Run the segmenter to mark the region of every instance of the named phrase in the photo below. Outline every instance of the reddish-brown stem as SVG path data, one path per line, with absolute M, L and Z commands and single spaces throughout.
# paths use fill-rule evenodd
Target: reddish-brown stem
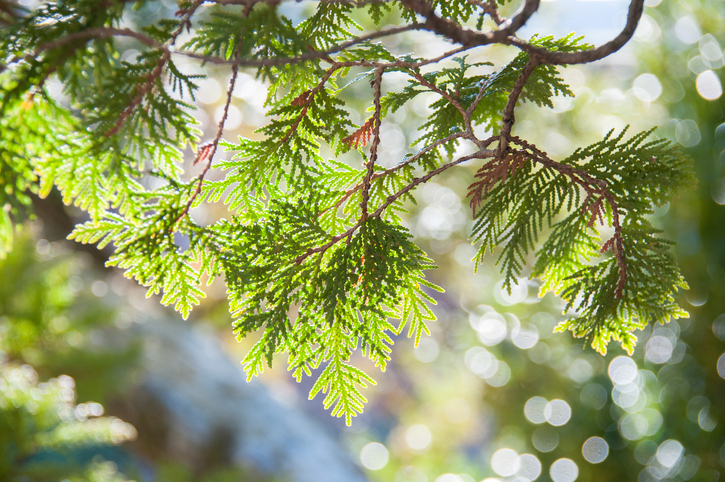
M 381 111 L 381 91 L 382 77 L 384 69 L 378 67 L 375 71 L 373 82 L 374 94 L 374 108 L 373 121 L 374 125 L 372 134 L 373 138 L 369 157 L 366 164 L 367 170 L 362 186 L 362 198 L 360 206 L 362 214 L 361 217 L 363 223 L 368 216 L 368 204 L 372 177 L 373 177 L 378 147 L 380 143 Z
M 211 167 L 214 156 L 222 136 L 227 118 L 232 98 L 232 94 L 235 86 L 238 74 L 238 67 L 232 66 L 232 75 L 229 82 L 226 94 L 226 100 L 222 116 L 218 124 L 216 135 L 211 143 L 202 147 L 204 151 L 203 157 L 207 159 L 205 166 L 197 178 L 197 184 L 195 190 L 177 219 L 175 224 L 182 220 L 188 213 L 194 202 L 201 192 L 204 178 Z M 202 153 L 200 152 L 196 159 L 202 159 Z
M 512 128 L 515 122 L 514 111 L 518 100 L 529 78 L 540 62 L 534 55 L 525 65 L 515 83 L 510 93 L 506 104 L 502 114 L 502 129 L 499 138 L 499 146 L 498 148 L 499 156 L 503 157 L 508 149 L 508 140 Z
M 496 152 L 488 150 L 482 150 L 470 155 L 465 156 L 445 164 L 431 171 L 424 176 L 418 178 L 414 178 L 410 183 L 394 194 L 387 197 L 385 202 L 372 213 L 368 217 L 376 218 L 381 216 L 384 211 L 393 203 L 419 185 L 424 183 L 448 169 L 469 160 L 477 158 L 481 159 L 494 157 Z M 296 258 L 295 262 L 299 264 L 312 255 L 324 252 L 342 239 L 350 239 L 353 234 L 363 223 L 362 216 L 356 223 L 343 233 L 332 237 L 328 242 L 315 248 L 310 248 Z
M 424 28 L 434 32 L 464 46 L 479 46 L 502 42 L 516 33 L 538 9 L 540 0 L 526 0 L 522 9 L 513 17 L 503 23 L 504 28 L 485 33 L 463 27 L 451 20 L 440 17 L 436 14 L 432 4 L 424 0 L 400 0 L 403 4 L 425 18 Z
M 408 158 L 394 166 L 389 168 L 384 171 L 373 174 L 371 181 L 390 174 L 399 170 L 406 166 L 418 161 L 422 156 L 443 145 L 455 139 L 467 137 L 465 132 L 457 132 L 435 142 L 427 146 Z M 344 195 L 330 208 L 325 209 L 320 215 L 332 209 L 336 210 L 356 192 L 362 188 L 362 181 L 346 191 Z M 495 139 L 491 138 L 490 137 L 489 143 Z
M 406 26 L 387 29 L 362 36 L 323 51 L 313 51 L 293 57 L 266 58 L 258 59 L 225 58 L 201 54 L 194 52 L 172 49 L 149 36 L 129 29 L 105 28 L 94 28 L 71 34 L 58 40 L 42 44 L 31 54 L 21 57 L 15 57 L 10 61 L 9 65 L 24 59 L 29 60 L 35 58 L 43 51 L 63 46 L 77 40 L 95 38 L 106 38 L 116 36 L 125 36 L 134 38 L 148 46 L 161 50 L 169 55 L 174 54 L 183 55 L 207 63 L 218 65 L 235 65 L 239 67 L 265 67 L 278 66 L 318 59 L 327 60 L 330 55 L 344 50 L 350 47 L 369 40 L 412 30 L 422 29 L 422 24 L 415 23 Z M 467 50 L 472 47 L 461 46 L 444 53 L 437 57 L 414 62 L 398 60 L 393 62 L 375 62 L 363 60 L 351 62 L 339 63 L 340 67 L 347 67 L 360 66 L 364 67 L 407 68 L 418 68 L 435 63 Z
M 111 137 L 119 131 L 125 121 L 141 103 L 147 94 L 152 91 L 156 81 L 161 75 L 166 64 L 169 60 L 171 55 L 170 47 L 173 47 L 176 41 L 185 28 L 189 28 L 191 24 L 191 18 L 204 0 L 196 0 L 184 14 L 177 28 L 172 34 L 170 39 L 157 63 L 156 67 L 149 75 L 145 83 L 138 88 L 137 94 L 131 102 L 121 114 L 113 127 L 109 131 L 105 133 L 106 137 Z
M 599 195 L 606 200 L 612 211 L 612 225 L 614 233 L 611 239 L 606 242 L 602 249 L 614 247 L 613 253 L 617 261 L 619 273 L 619 278 L 615 294 L 616 298 L 621 298 L 627 277 L 627 265 L 624 251 L 622 231 L 617 201 L 608 189 L 606 181 L 596 179 L 587 172 L 569 165 L 553 161 L 548 155 L 531 144 L 517 137 L 510 137 L 511 141 L 525 149 L 524 153 L 534 161 L 551 168 L 568 177 L 576 184 L 582 187 L 588 194 L 587 199 L 595 195 Z M 584 208 L 588 204 L 585 199 Z
M 608 56 L 622 48 L 632 37 L 638 25 L 643 12 L 644 0 L 632 0 L 629 7 L 627 21 L 622 31 L 612 40 L 594 49 L 576 52 L 572 52 L 550 51 L 544 48 L 534 46 L 526 42 L 515 37 L 511 37 L 504 42 L 513 45 L 530 54 L 534 54 L 540 57 L 543 62 L 551 64 L 568 65 L 586 63 L 598 60 Z
M 488 0 L 485 2 L 480 2 L 484 11 L 493 19 L 496 24 L 500 26 L 505 20 L 499 14 L 497 5 L 495 0 Z
M 298 128 L 300 123 L 307 113 L 309 105 L 311 104 L 315 96 L 325 85 L 334 73 L 336 71 L 347 66 L 343 63 L 334 63 L 326 72 L 316 87 L 294 100 L 292 105 L 301 105 L 302 109 L 298 117 L 289 130 L 279 143 L 282 144 L 286 143 Z M 293 103 L 298 100 L 297 104 Z

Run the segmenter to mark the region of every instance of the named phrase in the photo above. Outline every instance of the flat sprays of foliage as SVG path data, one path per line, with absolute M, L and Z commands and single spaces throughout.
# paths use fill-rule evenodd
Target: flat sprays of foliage
M 392 335 L 406 331 L 417 342 L 434 319 L 430 290 L 438 289 L 423 273 L 434 266 L 401 223 L 415 188 L 460 163 L 475 166 L 476 178 L 468 192 L 475 221 L 472 237 L 479 249 L 474 263 L 499 246 L 498 262 L 509 290 L 535 252 L 532 275 L 542 280 L 542 292 L 555 291 L 577 315 L 561 324 L 602 353 L 613 338 L 631 353 L 635 340 L 633 329 L 687 315 L 674 301 L 678 289 L 685 286 L 669 247 L 646 217 L 694 180 L 688 161 L 667 142 L 643 133 L 612 132 L 601 141 L 557 161 L 528 141 L 511 135 L 517 106 L 525 102 L 551 107 L 553 97 L 574 95 L 561 77 L 558 66 L 596 61 L 613 53 L 630 39 L 642 13 L 642 0 L 633 0 L 625 28 L 614 40 L 594 49 L 575 36 L 519 38 L 515 33 L 538 10 L 538 0 L 529 0 L 508 20 L 498 11 L 507 1 L 421 0 L 318 2 L 298 24 L 285 16 L 279 1 L 182 1 L 166 18 L 136 29 L 128 28 L 131 11 L 152 1 L 95 0 L 49 2 L 31 10 L 7 7 L 0 22 L 0 173 L 0 248 L 8 249 L 14 223 L 29 203 L 28 192 L 45 196 L 57 188 L 66 202 L 86 210 L 91 220 L 76 227 L 71 239 L 116 248 L 107 265 L 119 267 L 186 317 L 202 296 L 201 280 L 225 279 L 236 335 L 262 334 L 243 362 L 250 377 L 260 374 L 277 353 L 287 353 L 294 377 L 318 376 L 309 396 L 325 393 L 324 405 L 350 423 L 366 402 L 360 388 L 375 381 L 349 361 L 358 348 L 382 370 L 390 358 Z M 192 102 L 200 80 L 176 63 L 182 56 L 231 71 L 222 118 L 212 142 L 201 144 Z M 236 82 L 242 69 L 267 82 L 267 122 L 256 139 L 224 139 L 224 127 Z M 381 122 L 423 93 L 436 95 L 416 142 L 396 166 L 379 166 Z M 379 39 L 428 30 L 451 43 L 450 51 L 434 58 L 394 54 Z M 361 126 L 351 121 L 345 87 L 355 80 L 370 83 L 368 111 Z M 203 227 L 190 218 L 189 211 L 203 203 L 224 202 L 230 213 L 228 218 Z M 520 50 L 506 65 L 476 62 L 493 43 Z M 190 179 L 182 177 L 183 148 L 191 147 L 201 172 Z M 409 82 L 399 91 L 383 89 L 387 75 L 405 75 Z M 63 85 L 63 101 L 48 94 L 48 78 Z M 122 61 L 118 38 L 141 53 Z M 356 166 L 336 158 L 351 151 L 361 160 Z M 610 227 L 611 237 L 600 240 L 599 227 Z M 154 189 L 145 188 L 142 179 L 157 177 Z M 179 235 L 188 238 L 188 247 L 175 242 Z

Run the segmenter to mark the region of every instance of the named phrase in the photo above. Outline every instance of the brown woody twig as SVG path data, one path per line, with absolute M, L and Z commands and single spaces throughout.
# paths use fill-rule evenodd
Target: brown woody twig
M 596 206 L 603 198 L 608 203 L 612 212 L 612 225 L 615 234 L 601 247 L 601 253 L 611 249 L 617 261 L 619 273 L 619 278 L 615 294 L 616 298 L 621 298 L 627 277 L 627 265 L 624 250 L 622 231 L 620 220 L 618 205 L 612 193 L 608 190 L 606 181 L 596 179 L 587 172 L 569 165 L 554 161 L 548 155 L 531 144 L 517 137 L 510 137 L 511 141 L 525 149 L 530 158 L 534 161 L 551 168 L 568 177 L 587 192 L 587 197 L 582 207 L 584 211 L 592 212 L 588 225 L 593 225 L 592 218 L 600 216 L 600 208 Z M 600 200 L 596 201 L 592 204 L 588 201 L 595 196 L 599 196 Z
M 513 87 L 510 93 L 506 104 L 502 113 L 502 127 L 500 135 L 498 151 L 500 156 L 504 156 L 508 148 L 508 139 L 512 128 L 515 122 L 514 112 L 516 104 L 529 78 L 535 69 L 540 63 L 536 56 L 532 56 L 522 70 Z
M 378 147 L 380 143 L 381 111 L 381 86 L 384 69 L 377 68 L 372 82 L 374 90 L 374 113 L 372 117 L 374 124 L 372 134 L 373 139 L 368 160 L 366 164 L 367 171 L 364 179 L 363 179 L 361 207 L 362 214 L 361 218 L 364 223 L 368 216 L 368 210 L 367 212 L 372 176 L 373 177 Z
M 594 49 L 576 52 L 568 52 L 550 51 L 544 48 L 534 46 L 522 40 L 513 37 L 502 43 L 507 43 L 513 45 L 530 54 L 536 54 L 544 63 L 566 65 L 586 63 L 598 60 L 608 56 L 622 48 L 632 37 L 638 25 L 643 12 L 644 0 L 632 0 L 629 7 L 627 21 L 622 31 L 612 40 Z
M 180 34 L 191 26 L 191 18 L 197 9 L 200 7 L 204 0 L 195 0 L 193 4 L 185 11 L 177 29 L 173 33 L 156 66 L 149 76 L 144 84 L 139 87 L 136 96 L 121 114 L 114 127 L 104 134 L 109 138 L 118 132 L 127 118 L 131 115 L 133 111 L 143 100 L 146 95 L 153 89 L 155 81 L 159 78 L 167 62 L 169 61 L 171 54 L 169 47 L 173 47 Z
M 477 158 L 481 159 L 494 157 L 496 152 L 488 150 L 482 150 L 473 154 L 462 157 L 441 166 L 431 171 L 424 176 L 418 178 L 414 178 L 410 183 L 394 194 L 387 197 L 385 202 L 372 213 L 368 217 L 378 218 L 393 203 L 419 185 L 424 183 L 448 169 L 452 167 L 472 159 Z M 334 236 L 326 243 L 315 248 L 309 248 L 295 259 L 295 263 L 299 264 L 312 255 L 324 252 L 342 239 L 350 238 L 363 222 L 361 217 L 356 223 L 343 233 Z
M 195 200 L 201 192 L 203 181 L 212 164 L 213 158 L 215 154 L 222 136 L 232 98 L 232 94 L 235 86 L 238 74 L 238 67 L 232 66 L 232 75 L 229 82 L 226 94 L 226 100 L 222 116 L 219 122 L 216 134 L 212 142 L 199 147 L 198 152 L 193 164 L 206 160 L 205 166 L 197 178 L 197 184 L 195 190 L 177 219 L 175 224 L 186 216 Z

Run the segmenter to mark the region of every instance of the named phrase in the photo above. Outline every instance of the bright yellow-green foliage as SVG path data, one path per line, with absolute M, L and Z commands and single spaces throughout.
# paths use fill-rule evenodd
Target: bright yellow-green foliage
M 631 351 L 634 341 L 631 331 L 644 324 L 687 315 L 673 300 L 678 288 L 685 286 L 666 242 L 647 221 L 647 215 L 694 181 L 687 161 L 664 141 L 648 141 L 649 131 L 626 139 L 623 131 L 557 162 L 525 140 L 511 136 L 515 108 L 523 101 L 551 107 L 554 95 L 574 95 L 559 75 L 558 65 L 540 52 L 580 54 L 592 49 L 573 34 L 561 39 L 535 36 L 526 43 L 510 32 L 490 41 L 483 33 L 437 58 L 397 54 L 375 39 L 396 33 L 430 30 L 453 39 L 465 38 L 485 23 L 507 33 L 491 2 L 441 1 L 431 6 L 421 0 L 320 2 L 298 24 L 284 16 L 276 2 L 244 2 L 244 6 L 218 4 L 204 9 L 201 1 L 180 1 L 177 13 L 135 30 L 129 30 L 132 2 L 79 0 L 42 4 L 0 31 L 0 182 L 0 205 L 7 205 L 0 218 L 0 252 L 8 250 L 12 220 L 28 202 L 25 191 L 48 193 L 55 185 L 65 200 L 87 211 L 91 220 L 77 227 L 70 237 L 84 243 L 116 246 L 108 265 L 119 267 L 186 317 L 202 296 L 201 279 L 225 278 L 237 336 L 260 331 L 262 336 L 243 361 L 250 377 L 259 374 L 277 353 L 286 352 L 295 378 L 321 371 L 310 394 L 327 393 L 324 404 L 349 423 L 366 401 L 359 388 L 375 381 L 349 362 L 357 348 L 383 370 L 390 357 L 392 336 L 405 330 L 418 341 L 434 317 L 429 289 L 439 289 L 422 274 L 434 264 L 416 245 L 401 221 L 415 188 L 440 173 L 466 161 L 478 169 L 469 193 L 475 217 L 474 241 L 482 243 L 476 261 L 496 247 L 508 288 L 536 252 L 533 274 L 544 281 L 542 291 L 556 291 L 579 315 L 560 326 L 584 337 L 601 353 L 612 338 Z M 191 103 L 199 76 L 185 74 L 175 61 L 180 55 L 228 67 L 232 72 L 224 114 L 213 142 L 201 146 Z M 268 122 L 254 139 L 223 140 L 223 125 L 240 68 L 268 81 Z M 436 94 L 418 140 L 398 165 L 386 169 L 377 164 L 382 120 L 422 93 Z M 359 126 L 351 120 L 346 85 L 360 80 L 371 83 L 367 120 Z M 203 203 L 222 201 L 229 209 L 229 218 L 201 227 L 188 216 L 189 210 Z M 491 42 L 518 46 L 522 51 L 506 66 L 474 61 Z M 182 176 L 183 148 L 198 152 L 194 163 L 204 167 L 200 175 L 186 181 Z M 401 91 L 384 91 L 381 86 L 390 73 L 407 76 L 409 83 Z M 50 77 L 63 83 L 64 103 L 52 98 L 44 85 Z M 119 37 L 142 53 L 133 59 L 121 62 Z M 363 165 L 352 166 L 324 154 L 356 153 Z M 360 32 L 362 25 L 380 25 L 398 18 L 391 31 Z M 599 239 L 599 226 L 615 228 L 611 239 Z M 215 162 L 217 147 L 231 153 L 230 159 Z M 154 177 L 160 187 L 148 190 L 141 181 Z M 218 170 L 217 181 L 204 179 L 210 169 Z

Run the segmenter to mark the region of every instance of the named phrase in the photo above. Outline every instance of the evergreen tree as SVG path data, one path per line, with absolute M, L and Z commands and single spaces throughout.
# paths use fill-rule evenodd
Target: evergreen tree
M 534 257 L 531 274 L 542 281 L 542 292 L 556 292 L 578 314 L 561 325 L 602 353 L 613 339 L 632 352 L 635 328 L 688 315 L 674 300 L 678 289 L 686 287 L 667 242 L 650 223 L 647 215 L 695 182 L 689 161 L 665 140 L 652 138 L 652 130 L 628 136 L 626 129 L 558 160 L 512 132 L 517 106 L 526 102 L 552 107 L 553 96 L 573 94 L 560 75 L 559 66 L 597 61 L 619 50 L 631 37 L 643 12 L 643 0 L 632 0 L 625 28 L 613 40 L 595 48 L 573 35 L 558 39 L 546 35 L 523 40 L 515 34 L 538 9 L 538 0 L 529 0 L 508 20 L 498 12 L 510 10 L 506 0 L 319 1 L 301 22 L 290 20 L 277 0 L 180 1 L 174 14 L 136 29 L 128 28 L 129 11 L 153 1 L 71 0 L 46 3 L 29 10 L 5 1 L 0 8 L 0 166 L 0 251 L 9 249 L 14 223 L 30 203 L 28 192 L 46 196 L 57 187 L 66 203 L 85 209 L 90 219 L 76 228 L 70 237 L 84 243 L 116 246 L 110 261 L 186 317 L 204 294 L 199 285 L 221 276 L 225 281 L 237 336 L 259 331 L 262 336 L 243 361 L 249 377 L 260 374 L 276 353 L 286 352 L 296 380 L 321 369 L 309 396 L 325 393 L 324 405 L 350 423 L 366 401 L 359 388 L 376 382 L 349 361 L 358 348 L 383 371 L 391 355 L 392 335 L 406 331 L 417 343 L 434 317 L 429 289 L 438 290 L 423 274 L 434 266 L 401 223 L 415 187 L 464 162 L 478 169 L 468 192 L 474 220 L 473 241 L 479 248 L 473 264 L 495 250 L 509 291 Z M 228 68 L 231 72 L 222 115 L 212 142 L 201 144 L 192 103 L 201 77 L 185 72 L 179 57 Z M 267 82 L 268 123 L 258 131 L 260 139 L 222 140 L 234 91 L 242 69 Z M 379 164 L 382 121 L 423 93 L 434 94 L 430 115 L 411 149 L 397 165 L 386 168 Z M 451 42 L 451 50 L 439 56 L 396 55 L 379 40 L 412 32 L 430 32 Z M 355 108 L 347 87 L 358 81 L 369 82 L 368 119 L 357 126 L 349 110 Z M 229 217 L 203 227 L 189 217 L 192 207 L 221 201 L 228 207 Z M 505 65 L 471 61 L 495 43 L 520 51 Z M 183 178 L 183 151 L 188 145 L 196 154 L 192 163 L 202 167 L 197 177 Z M 45 83 L 52 77 L 63 84 L 64 101 L 51 96 Z M 394 73 L 409 80 L 399 91 L 385 87 L 385 77 Z M 122 61 L 120 39 L 133 42 L 140 55 Z M 611 228 L 612 235 L 600 240 L 600 227 Z M 206 179 L 212 169 L 218 171 L 218 180 Z

